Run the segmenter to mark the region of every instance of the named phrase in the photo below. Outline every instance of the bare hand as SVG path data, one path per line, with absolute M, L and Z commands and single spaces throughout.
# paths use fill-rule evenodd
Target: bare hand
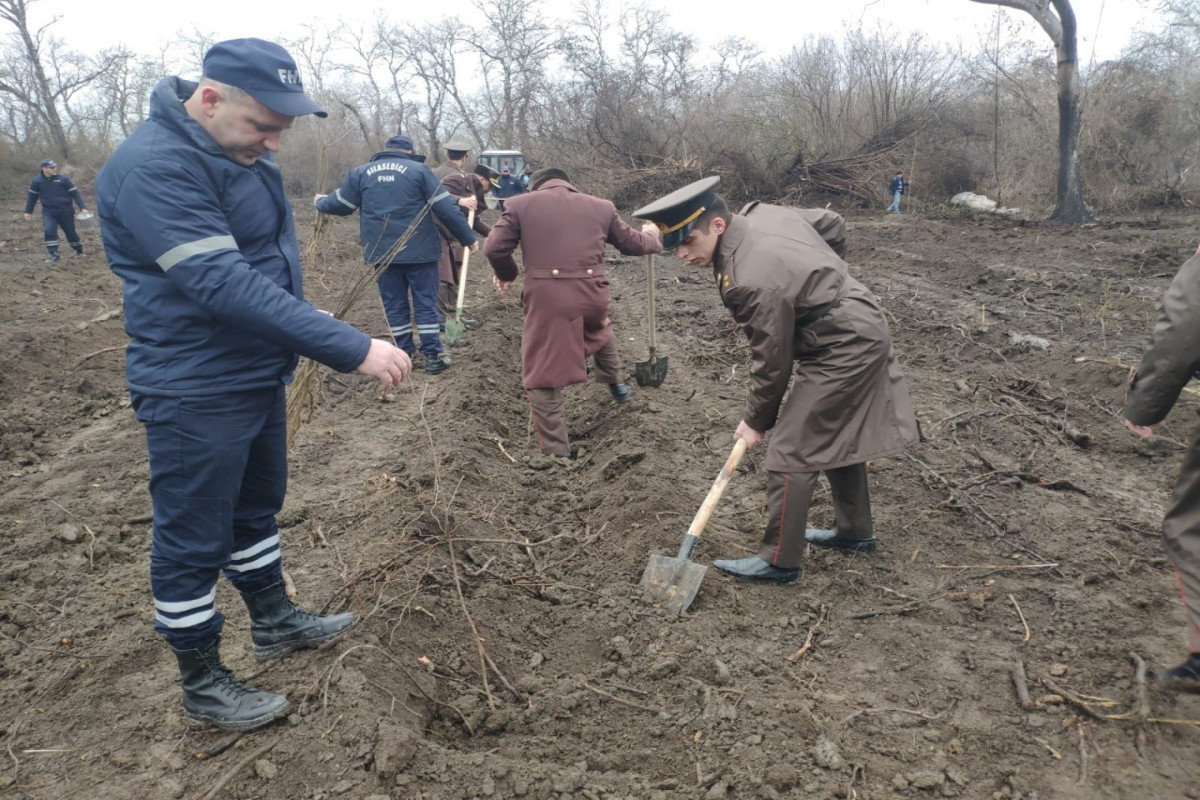
M 464 197 L 458 199 L 458 204 L 462 207 L 471 210 L 477 210 L 477 199 L 474 195 Z
M 747 449 L 753 449 L 762 439 L 764 434 L 750 427 L 745 421 L 741 421 L 735 432 L 735 438 L 741 438 L 745 440 L 747 444 Z
M 1124 422 L 1126 428 L 1134 434 L 1142 438 L 1152 438 L 1152 431 L 1151 427 L 1137 425 L 1126 419 Z
M 320 193 L 314 195 L 314 205 L 318 202 L 323 198 L 327 196 L 326 194 L 318 194 Z
M 656 238 L 660 235 L 660 231 L 656 223 L 646 221 L 643 224 L 640 232 L 654 235 Z
M 32 214 L 26 213 L 24 214 L 24 218 L 27 222 L 28 221 L 32 219 Z
M 369 351 L 365 359 L 354 371 L 378 378 L 383 388 L 397 386 L 408 377 L 412 368 L 411 358 L 402 350 L 387 342 L 377 339 L 372 339 Z
M 493 274 L 493 283 L 500 293 L 504 293 L 511 285 L 513 281 L 502 281 L 497 275 Z

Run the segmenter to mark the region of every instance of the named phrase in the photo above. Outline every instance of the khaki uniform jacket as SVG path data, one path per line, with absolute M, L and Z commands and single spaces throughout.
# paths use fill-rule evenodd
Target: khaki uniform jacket
M 465 175 L 469 173 L 453 162 L 447 161 L 431 170 L 436 178 L 441 180 L 450 175 Z
M 524 318 L 522 342 L 522 379 L 525 389 L 559 388 L 586 381 L 586 359 L 614 338 L 609 318 L 610 294 L 604 259 L 606 242 L 627 255 L 646 255 L 662 251 L 659 237 L 634 230 L 622 220 L 612 202 L 581 193 L 567 181 L 552 178 L 533 191 L 506 200 L 505 211 L 487 239 L 484 250 L 498 278 L 510 282 L 519 275 L 513 253 L 519 243 L 522 251 L 525 274 L 522 295 Z
M 1151 347 L 1144 355 L 1132 382 L 1124 414 L 1132 423 L 1149 426 L 1162 421 L 1167 416 L 1183 389 L 1200 368 L 1200 252 L 1184 263 L 1174 278 L 1163 299 L 1159 320 L 1154 328 Z
M 486 194 L 471 174 L 455 173 L 442 178 L 441 182 L 452 197 L 459 198 L 475 195 L 478 206 L 474 219 L 473 230 L 481 238 L 486 238 L 490 233 L 491 227 L 482 221 L 482 211 L 487 209 Z M 441 221 L 434 217 L 434 221 L 443 241 L 442 251 L 438 262 L 439 282 L 456 283 L 454 265 L 462 262 L 464 248 L 458 240 Z M 464 216 L 469 216 L 468 210 L 458 207 Z
M 812 472 L 843 467 L 898 453 L 917 438 L 917 427 L 909 393 L 892 348 L 887 322 L 873 294 L 848 274 L 846 265 L 834 250 L 844 250 L 845 228 L 840 215 L 822 209 L 806 210 L 754 203 L 732 218 L 719 244 L 713 270 L 724 303 L 748 336 L 752 353 L 751 388 L 743 419 L 750 427 L 762 432 L 775 428 L 767 449 L 766 469 L 778 472 Z

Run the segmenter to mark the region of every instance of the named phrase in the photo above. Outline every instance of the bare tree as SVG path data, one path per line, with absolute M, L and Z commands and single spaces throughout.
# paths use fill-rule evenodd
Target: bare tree
M 410 30 L 395 29 L 394 35 L 397 46 L 405 57 L 408 71 L 412 74 L 417 93 L 424 96 L 423 104 L 413 103 L 413 124 L 421 131 L 431 153 L 439 153 L 441 149 L 441 133 L 447 117 L 450 98 L 456 95 L 458 82 L 455 59 L 457 43 L 463 30 L 462 24 L 454 19 L 446 19 Z
M 1076 18 L 1069 0 L 969 0 L 974 2 L 1016 9 L 1029 14 L 1050 37 L 1056 49 L 1059 120 L 1058 144 L 1059 148 L 1056 206 L 1051 219 L 1062 223 L 1079 224 L 1092 216 L 1083 199 L 1083 182 L 1078 151 L 1081 126 L 1081 99 L 1078 60 Z
M 528 119 L 544 75 L 546 60 L 557 50 L 559 38 L 554 28 L 542 18 L 538 0 L 474 0 L 474 5 L 488 22 L 485 37 L 469 29 L 464 29 L 462 40 L 479 58 L 484 85 L 483 95 L 491 120 L 483 142 L 523 148 L 529 143 Z
M 15 27 L 18 48 L 25 58 L 24 69 L 10 69 L 0 76 L 0 92 L 8 95 L 27 107 L 29 116 L 44 125 L 59 155 L 65 160 L 71 156 L 66 128 L 62 119 L 60 105 L 112 67 L 112 58 L 105 57 L 95 61 L 67 52 L 58 41 L 49 36 L 48 30 L 58 18 L 36 29 L 30 27 L 27 10 L 31 0 L 0 0 L 0 18 Z

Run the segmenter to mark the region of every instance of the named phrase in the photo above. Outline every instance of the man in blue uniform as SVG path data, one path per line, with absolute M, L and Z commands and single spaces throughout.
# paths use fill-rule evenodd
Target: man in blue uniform
M 122 279 L 127 334 L 127 377 L 136 418 L 146 426 L 153 511 L 151 574 L 157 631 L 165 637 L 179 661 L 186 715 L 227 729 L 252 730 L 288 713 L 286 698 L 239 683 L 221 663 L 218 640 L 224 618 L 213 605 L 221 571 L 242 594 L 250 614 L 254 654 L 260 661 L 334 640 L 355 622 L 352 613 L 321 617 L 298 610 L 284 592 L 276 515 L 284 499 L 287 477 L 285 388 L 301 354 L 344 372 L 355 371 L 378 378 L 385 387 L 404 381 L 412 367 L 407 354 L 317 310 L 304 300 L 295 227 L 274 154 L 295 116 L 325 113 L 305 94 L 294 60 L 280 46 L 254 38 L 219 42 L 206 53 L 200 84 L 165 77 L 153 90 L 148 120 L 119 146 L 98 176 L 96 188 L 106 254 L 112 270 Z
M 503 213 L 505 206 L 505 200 L 522 193 L 525 191 L 525 184 L 519 179 L 512 175 L 509 167 L 504 167 L 493 192 L 498 201 L 499 210 Z
M 45 244 L 49 254 L 47 261 L 56 263 L 59 259 L 57 231 L 61 227 L 77 256 L 83 256 L 82 243 L 76 231 L 73 204 L 78 206 L 80 212 L 87 211 L 82 195 L 69 178 L 58 174 L 56 161 L 45 159 L 40 162 L 40 173 L 30 185 L 25 210 L 25 219 L 30 221 L 36 204 L 41 201 Z
M 387 269 L 379 275 L 378 283 L 391 333 L 397 345 L 410 355 L 414 355 L 413 328 L 414 318 L 427 373 L 438 374 L 450 367 L 450 359 L 444 355 L 439 330 L 441 319 L 438 308 L 438 261 L 442 251 L 442 237 L 428 213 L 430 209 L 464 247 L 474 244 L 475 236 L 458 210 L 456 202 L 423 163 L 425 157 L 414 155 L 411 138 L 400 135 L 389 138 L 385 150 L 374 154 L 368 162 L 352 169 L 333 195 L 316 195 L 315 206 L 322 213 L 344 216 L 360 210 L 360 233 L 365 263 L 374 264 L 387 255 L 415 218 L 422 217 L 405 247 L 393 255 Z

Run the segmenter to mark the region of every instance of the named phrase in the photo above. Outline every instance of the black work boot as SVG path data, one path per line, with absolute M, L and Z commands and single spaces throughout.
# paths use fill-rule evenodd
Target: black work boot
M 261 727 L 287 714 L 291 706 L 285 697 L 257 689 L 235 679 L 230 671 L 222 665 L 219 652 L 219 638 L 203 649 L 173 650 L 178 662 L 182 680 L 184 713 L 188 718 L 209 723 L 221 729 L 246 731 Z
M 285 585 L 281 582 L 252 594 L 242 594 L 250 614 L 254 658 L 260 661 L 281 657 L 295 650 L 318 647 L 337 638 L 351 627 L 356 620 L 352 612 L 322 617 L 299 609 L 287 597 Z
M 1185 662 L 1159 675 L 1158 682 L 1164 688 L 1173 691 L 1191 693 L 1200 693 L 1200 653 L 1192 653 Z

